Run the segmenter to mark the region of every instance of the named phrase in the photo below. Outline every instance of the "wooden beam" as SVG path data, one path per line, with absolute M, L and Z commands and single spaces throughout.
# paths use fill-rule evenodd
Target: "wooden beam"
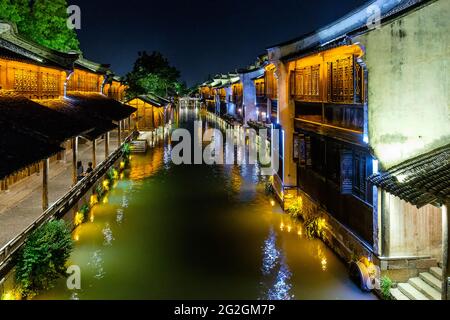
M 72 155 L 73 181 L 73 185 L 76 185 L 78 182 L 77 170 L 78 152 L 78 137 L 76 137 L 72 139 Z
M 42 208 L 44 212 L 48 209 L 49 205 L 48 190 L 48 181 L 49 163 L 49 159 L 47 159 L 42 161 L 43 165 L 43 172 L 42 197 Z
M 131 135 L 132 130 L 131 121 L 131 117 L 132 116 L 128 117 L 128 127 L 129 135 Z

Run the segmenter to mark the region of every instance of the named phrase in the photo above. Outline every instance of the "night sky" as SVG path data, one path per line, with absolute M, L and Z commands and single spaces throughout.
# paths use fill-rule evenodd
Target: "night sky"
M 192 0 L 178 1 L 162 0 L 158 1 L 150 0 L 68 0 L 69 4 L 80 5 L 82 13 L 82 28 L 79 32 L 79 37 L 85 57 L 98 62 L 111 64 L 114 71 L 119 75 L 124 75 L 130 71 L 139 51 L 159 50 L 182 72 L 182 78 L 189 86 L 205 81 L 208 74 L 225 73 L 251 64 L 259 54 L 264 53 L 266 47 L 291 39 L 326 25 L 366 2 L 365 0 L 227 0 Z

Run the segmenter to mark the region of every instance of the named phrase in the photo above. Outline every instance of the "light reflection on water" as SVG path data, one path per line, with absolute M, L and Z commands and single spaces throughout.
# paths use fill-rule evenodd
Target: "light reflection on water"
M 65 279 L 61 279 L 53 290 L 41 295 L 39 299 L 318 299 L 374 299 L 372 295 L 363 294 L 348 278 L 345 265 L 320 241 L 307 239 L 303 234 L 302 225 L 282 213 L 280 207 L 263 191 L 267 178 L 259 176 L 260 169 L 257 165 L 227 166 L 174 166 L 169 162 L 170 148 L 159 141 L 154 149 L 145 156 L 133 155 L 131 167 L 123 178 L 109 194 L 107 203 L 96 206 L 92 212 L 93 221 L 80 226 L 73 235 L 79 240 L 68 264 L 80 265 L 82 272 L 82 290 L 71 292 L 65 287 Z M 191 114 L 180 114 L 180 118 L 191 124 Z

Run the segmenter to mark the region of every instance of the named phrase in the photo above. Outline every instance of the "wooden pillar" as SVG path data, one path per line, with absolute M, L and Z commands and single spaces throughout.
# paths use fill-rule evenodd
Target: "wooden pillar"
M 107 159 L 109 155 L 109 147 L 110 133 L 108 132 L 106 133 L 105 134 L 105 159 Z
M 132 131 L 131 121 L 131 117 L 132 116 L 128 117 L 128 125 L 129 135 L 131 135 Z
M 78 137 L 76 137 L 72 139 L 72 158 L 73 176 L 73 185 L 75 185 L 78 183 L 77 170 L 78 152 Z
M 122 128 L 122 121 L 119 121 L 118 126 L 118 148 L 120 148 L 121 144 Z
M 93 140 L 92 153 L 92 158 L 93 168 L 96 168 L 97 164 L 96 157 L 96 139 Z
M 48 209 L 49 205 L 48 190 L 48 181 L 49 163 L 49 159 L 45 159 L 47 160 L 43 160 L 43 172 L 42 197 L 42 208 L 44 212 Z
M 8 181 L 8 177 L 5 177 L 2 181 L 2 188 L 3 186 L 2 190 L 7 192 L 9 190 Z
M 442 207 L 442 240 L 443 254 L 442 273 L 443 277 L 442 290 L 442 300 L 450 300 L 449 291 L 449 286 L 450 270 L 449 266 L 450 262 L 449 260 L 450 256 L 449 251 L 449 233 L 448 208 L 448 204 L 443 206 Z

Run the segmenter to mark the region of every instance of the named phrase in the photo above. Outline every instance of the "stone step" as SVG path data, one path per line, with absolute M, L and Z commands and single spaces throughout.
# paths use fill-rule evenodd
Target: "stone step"
M 419 275 L 422 280 L 435 289 L 440 292 L 442 292 L 442 284 L 440 280 L 435 277 L 431 274 L 427 272 L 423 273 L 419 273 L 421 274 Z
M 398 289 L 406 296 L 411 300 L 429 300 L 426 296 L 419 291 L 410 284 L 408 283 L 402 283 L 398 284 Z
M 393 288 L 395 289 L 390 289 L 391 297 L 392 295 L 393 300 L 410 300 L 407 296 L 402 293 L 398 288 Z
M 442 269 L 437 267 L 432 267 L 431 269 L 430 267 L 430 272 L 433 276 L 442 281 L 443 277 L 442 276 Z
M 410 284 L 416 289 L 426 296 L 428 298 L 432 300 L 441 300 L 441 293 L 429 285 L 420 278 L 416 277 L 417 278 L 412 278 L 407 282 Z

